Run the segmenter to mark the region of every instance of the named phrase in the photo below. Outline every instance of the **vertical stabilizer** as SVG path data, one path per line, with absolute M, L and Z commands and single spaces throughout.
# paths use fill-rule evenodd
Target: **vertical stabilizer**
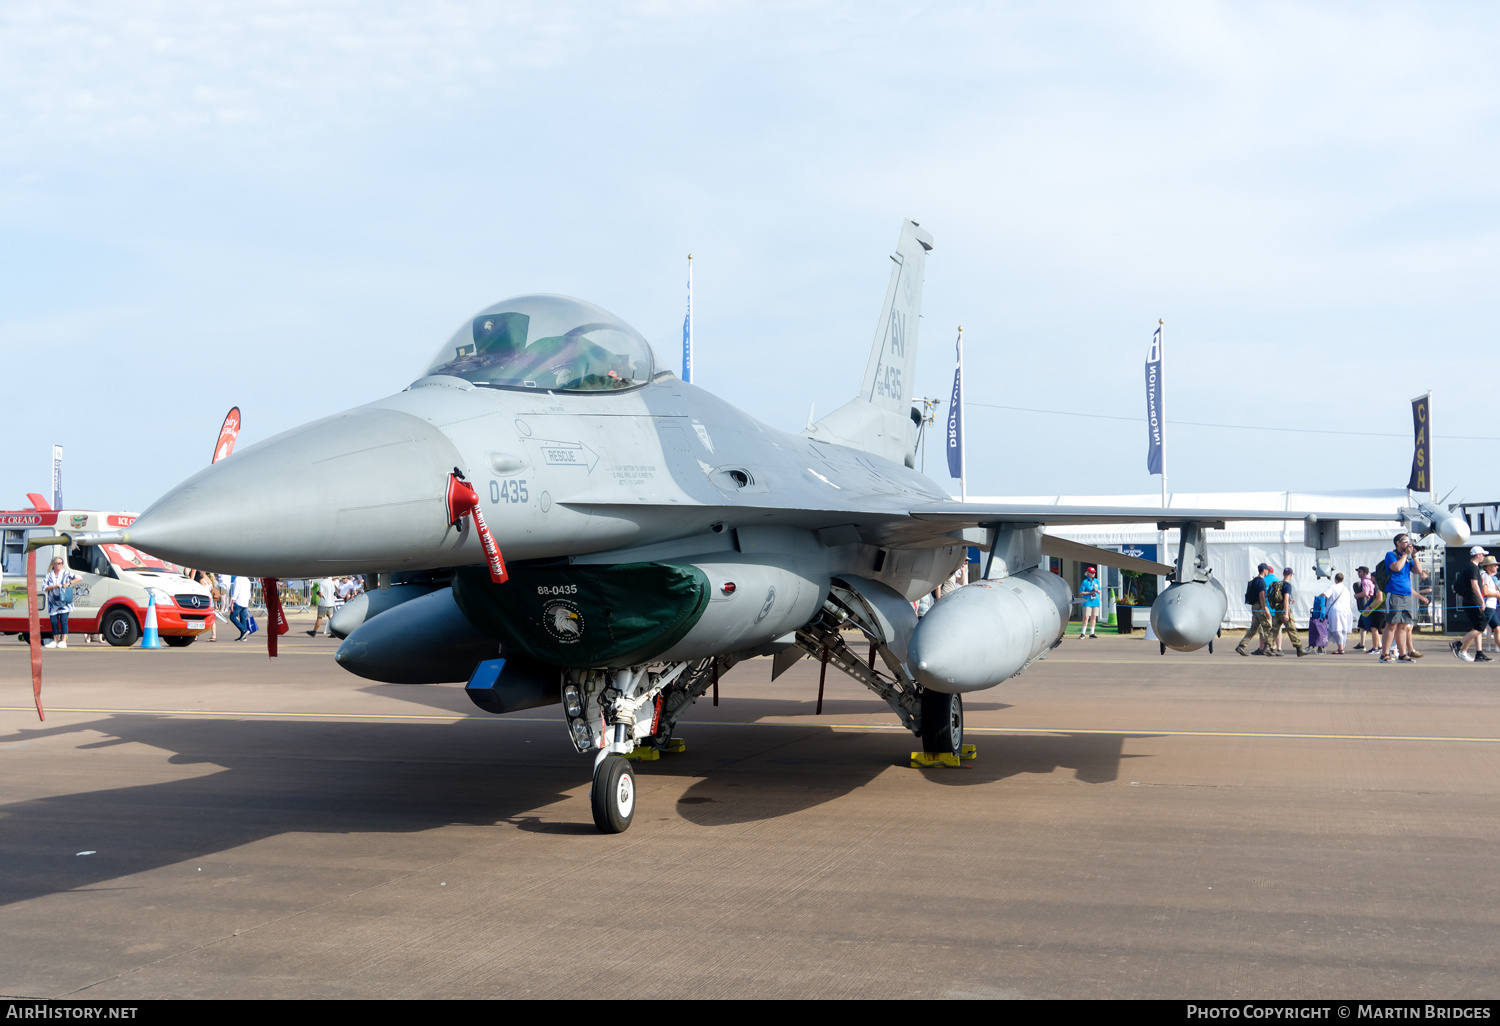
M 876 330 L 859 396 L 873 405 L 908 416 L 914 379 L 925 257 L 933 245 L 932 236 L 912 220 L 904 221 L 896 250 L 892 257 L 894 264 Z
M 916 360 L 919 321 L 926 254 L 933 248 L 933 237 L 912 220 L 903 221 L 896 251 L 891 258 L 894 264 L 858 396 L 801 433 L 807 437 L 852 447 L 913 467 L 917 430 L 911 408 Z

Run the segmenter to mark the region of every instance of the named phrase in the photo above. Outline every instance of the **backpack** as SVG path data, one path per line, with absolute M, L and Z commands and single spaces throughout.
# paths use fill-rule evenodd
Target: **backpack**
M 1247 590 L 1244 600 L 1247 605 L 1254 607 L 1256 599 L 1255 595 L 1254 582 L 1260 578 L 1256 577 L 1250 580 L 1247 584 Z
M 1280 610 L 1283 602 L 1284 592 L 1284 581 L 1278 580 L 1267 589 L 1267 597 L 1269 606 L 1273 611 Z
M 1373 571 L 1372 576 L 1376 583 L 1378 590 L 1383 592 L 1387 589 L 1390 577 L 1390 569 L 1386 560 L 1383 556 L 1381 560 Z
M 1314 598 L 1311 608 L 1311 619 L 1327 619 L 1327 599 L 1325 595 L 1319 594 Z

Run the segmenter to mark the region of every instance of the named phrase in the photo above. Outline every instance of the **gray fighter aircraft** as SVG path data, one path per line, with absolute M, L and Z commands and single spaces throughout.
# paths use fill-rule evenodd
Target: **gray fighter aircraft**
M 645 338 L 618 317 L 588 302 L 556 295 L 522 295 L 479 311 L 439 347 L 417 379 L 397 394 L 280 434 L 205 468 L 147 509 L 123 535 L 130 543 L 168 560 L 256 577 L 297 578 L 376 572 L 388 584 L 338 614 L 339 664 L 368 679 L 414 683 L 465 681 L 474 703 L 495 714 L 560 703 L 568 736 L 580 754 L 594 752 L 593 814 L 603 832 L 626 830 L 636 809 L 631 750 L 668 745 L 677 719 L 736 660 L 773 654 L 773 677 L 806 653 L 823 658 L 879 695 L 930 752 L 958 754 L 963 738 L 962 694 L 999 685 L 1060 642 L 1072 603 L 1071 588 L 1042 561 L 1050 554 L 1176 577 L 1152 607 L 1152 624 L 1165 645 L 1188 651 L 1212 642 L 1226 609 L 1227 595 L 1202 560 L 1204 532 L 1227 521 L 1301 518 L 1304 513 L 962 504 L 914 469 L 920 419 L 911 399 L 928 232 L 904 221 L 858 396 L 798 435 L 774 430 L 659 366 Z M 1175 568 L 1049 537 L 1045 526 L 1148 521 L 1183 530 Z M 942 597 L 920 621 L 910 603 L 951 576 L 972 544 L 988 553 L 981 580 Z M 1452 539 L 1468 528 L 1448 512 L 1424 505 L 1406 512 L 1413 524 Z M 1308 541 L 1322 550 L 1337 542 L 1337 520 L 1308 520 Z M 849 627 L 875 648 L 878 665 L 845 642 Z

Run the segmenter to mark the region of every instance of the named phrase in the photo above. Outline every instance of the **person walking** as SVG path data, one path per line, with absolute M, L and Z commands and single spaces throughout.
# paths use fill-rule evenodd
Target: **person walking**
M 1481 578 L 1482 590 L 1485 600 L 1486 621 L 1493 634 L 1497 649 L 1500 649 L 1500 607 L 1500 579 L 1500 565 L 1494 556 L 1487 554 L 1481 563 Z M 1482 643 L 1480 649 L 1482 654 Z
M 1456 619 L 1470 628 L 1461 640 L 1450 643 L 1450 649 L 1455 657 L 1467 662 L 1491 661 L 1482 651 L 1483 635 L 1488 626 L 1483 588 L 1481 563 L 1488 554 L 1484 547 L 1477 545 L 1471 548 L 1469 562 L 1455 574 L 1454 584 L 1455 604 L 1453 611 L 1459 615 Z M 1467 650 L 1472 643 L 1478 655 L 1471 655 Z
M 1080 586 L 1079 593 L 1082 599 L 1082 623 L 1079 637 L 1097 638 L 1097 624 L 1102 606 L 1102 592 L 1094 567 L 1090 566 L 1085 568 L 1083 581 Z
M 1408 534 L 1402 533 L 1393 537 L 1394 549 L 1386 554 L 1382 563 L 1388 578 L 1384 586 L 1385 598 L 1385 628 L 1383 633 L 1380 661 L 1386 663 L 1393 661 L 1390 653 L 1392 645 L 1396 647 L 1398 657 L 1395 661 L 1410 662 L 1414 659 L 1411 649 L 1411 636 L 1415 620 L 1416 600 L 1411 580 L 1413 572 L 1422 580 L 1429 575 L 1422 566 L 1416 549 Z
M 230 614 L 230 621 L 241 632 L 235 640 L 243 640 L 250 632 L 248 608 L 250 603 L 252 590 L 249 578 L 239 575 L 231 578 L 229 591 L 232 610 Z
M 51 638 L 42 642 L 43 647 L 66 648 L 69 630 L 68 619 L 74 609 L 72 583 L 82 579 L 82 575 L 67 567 L 63 558 L 59 555 L 51 561 L 43 586 L 46 597 L 47 613 L 51 622 L 52 631 Z
M 1318 654 L 1325 653 L 1330 643 L 1331 621 L 1329 614 L 1331 598 L 1334 583 L 1331 579 L 1327 579 L 1312 600 L 1307 637 L 1307 647 Z
M 331 578 L 325 577 L 314 582 L 312 588 L 312 599 L 317 609 L 314 629 L 307 632 L 310 636 L 316 637 L 325 619 L 331 620 L 334 611 L 335 591 L 334 583 Z M 330 635 L 324 630 L 325 637 Z
M 217 587 L 214 593 L 216 600 L 216 620 L 222 620 L 233 624 L 232 615 L 233 611 L 230 593 L 230 588 L 233 578 L 220 576 L 217 580 Z
M 209 590 L 211 598 L 211 608 L 207 620 L 210 631 L 208 641 L 217 642 L 217 611 L 221 598 L 221 593 L 214 575 L 207 571 L 199 570 L 195 572 L 193 579 Z
M 1334 654 L 1345 654 L 1346 639 L 1354 623 L 1355 602 L 1352 591 L 1345 583 L 1345 576 L 1339 572 L 1334 579 L 1334 585 L 1329 595 L 1327 612 L 1329 624 L 1329 640 L 1334 648 Z
M 1272 652 L 1270 638 L 1270 611 L 1268 606 L 1265 579 L 1271 568 L 1268 564 L 1260 563 L 1257 569 L 1257 576 L 1251 579 L 1248 585 L 1245 600 L 1252 610 L 1251 625 L 1234 651 L 1241 656 L 1250 656 L 1245 646 L 1252 636 L 1259 636 L 1261 644 L 1261 651 L 1268 655 Z
M 1368 651 L 1376 654 L 1379 650 L 1379 640 L 1384 627 L 1383 594 L 1367 566 L 1357 567 L 1358 581 L 1355 587 L 1356 604 L 1360 612 L 1358 624 L 1360 635 L 1359 643 L 1355 647 L 1356 651 L 1366 650 L 1365 637 L 1367 632 L 1370 636 Z
M 1293 576 L 1293 569 L 1287 566 L 1283 571 L 1281 580 L 1268 589 L 1268 601 L 1277 610 L 1275 622 L 1275 626 L 1278 638 L 1283 631 L 1291 642 L 1299 658 L 1308 653 L 1294 620 L 1294 606 L 1295 594 L 1292 580 Z M 1280 649 L 1273 649 L 1273 655 L 1281 655 Z
M 1271 642 L 1251 654 L 1266 655 L 1279 654 L 1281 647 L 1281 633 L 1272 626 L 1268 632 Z M 1271 590 L 1280 580 L 1273 565 L 1266 575 L 1265 580 L 1270 618 L 1273 626 L 1277 609 L 1275 603 L 1270 601 Z

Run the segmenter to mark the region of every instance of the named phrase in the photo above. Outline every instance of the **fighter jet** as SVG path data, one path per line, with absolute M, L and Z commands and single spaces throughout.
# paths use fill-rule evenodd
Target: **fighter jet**
M 1174 576 L 1151 610 L 1151 622 L 1165 645 L 1188 652 L 1211 642 L 1227 608 L 1227 592 L 1204 565 L 1203 533 L 1228 521 L 1303 518 L 1294 512 L 962 504 L 914 468 L 921 416 L 911 400 L 925 262 L 934 240 L 917 222 L 904 221 L 860 387 L 851 401 L 796 435 L 772 428 L 673 374 L 632 326 L 595 304 L 559 295 L 521 295 L 492 305 L 465 320 L 397 394 L 278 434 L 201 470 L 144 511 L 121 539 L 168 560 L 258 578 L 303 578 L 354 573 L 379 574 L 384 586 L 339 613 L 339 665 L 371 680 L 412 683 L 465 682 L 472 701 L 492 714 L 559 704 L 566 734 L 580 755 L 594 754 L 592 809 L 599 830 L 623 832 L 635 813 L 634 749 L 668 747 L 678 717 L 738 660 L 771 654 L 774 677 L 806 653 L 825 659 L 882 698 L 929 752 L 956 756 L 963 746 L 963 694 L 996 686 L 1028 667 L 1061 640 L 1072 602 L 1071 588 L 1043 561 L 1049 554 Z M 1046 535 L 1047 526 L 1148 521 L 1182 530 L 1176 566 L 1135 559 Z M 911 603 L 956 572 L 971 545 L 986 553 L 981 579 L 942 597 L 920 621 Z M 1426 506 L 1409 511 L 1412 523 L 1452 538 L 1468 529 L 1448 511 Z M 1323 557 L 1337 538 L 1337 519 L 1309 520 L 1307 536 Z

